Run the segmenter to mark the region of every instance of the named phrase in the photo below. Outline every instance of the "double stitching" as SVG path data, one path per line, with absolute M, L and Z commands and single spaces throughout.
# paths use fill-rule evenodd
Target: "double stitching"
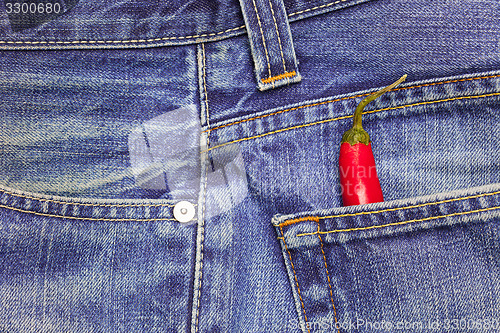
M 274 23 L 278 41 L 278 43 L 282 60 L 284 72 L 283 74 L 272 77 L 269 74 L 269 78 L 265 79 L 261 79 L 262 83 L 266 84 L 267 83 L 273 83 L 278 80 L 282 78 L 287 78 L 287 79 L 289 83 L 290 73 L 287 73 L 283 50 L 280 36 L 274 11 L 272 5 L 271 0 L 269 0 L 269 4 Z M 292 72 L 295 73 L 295 71 Z M 296 75 L 291 75 L 294 76 Z
M 285 221 L 278 226 L 286 226 L 294 224 L 300 222 L 313 220 L 313 222 L 315 218 L 323 219 L 345 217 L 350 217 L 355 216 L 377 214 L 381 213 L 388 212 L 418 208 L 446 203 L 465 200 L 472 199 L 489 196 L 500 194 L 500 191 L 493 192 L 456 198 L 421 204 L 402 207 L 392 208 L 380 210 L 364 212 L 354 213 L 349 213 L 336 215 L 320 216 L 311 216 L 298 218 Z
M 4 193 L 11 196 L 23 198 L 33 200 L 40 202 L 49 202 L 59 204 L 79 206 L 98 207 L 173 207 L 176 205 L 168 204 L 90 204 L 65 201 L 61 201 L 49 199 L 45 199 L 28 196 L 0 190 L 0 193 Z
M 203 195 L 203 208 L 202 217 L 199 228 L 200 228 L 200 260 L 199 275 L 197 283 L 196 296 L 195 296 L 197 300 L 195 312 L 196 312 L 195 328 L 195 333 L 199 331 L 199 319 L 201 299 L 201 293 L 203 273 L 204 245 L 204 232 L 205 228 L 204 224 L 206 209 L 207 182 L 208 178 L 208 161 L 205 159 L 208 159 L 208 151 L 205 158 L 201 160 L 205 162 L 205 175 Z M 204 43 L 202 43 L 202 54 L 203 62 L 202 60 L 203 72 L 203 86 L 205 94 L 205 107 L 207 126 L 209 126 L 208 97 L 206 85 L 206 57 Z M 207 148 L 210 140 L 210 133 L 208 131 L 206 140 L 207 142 Z
M 364 215 L 380 214 L 380 213 L 405 210 L 452 202 L 489 196 L 500 194 L 500 191 L 493 192 L 457 198 L 450 199 L 427 203 L 415 205 L 365 212 L 323 216 L 309 216 L 287 220 L 279 224 L 280 228 L 305 221 L 319 221 L 319 219 L 326 219 L 357 216 Z M 371 226 L 342 229 L 338 229 L 327 231 L 319 231 L 314 232 L 297 234 L 296 236 L 299 237 L 321 234 L 340 233 L 358 231 L 382 228 L 432 220 L 455 216 L 459 216 L 490 211 L 500 209 L 500 206 L 491 207 L 461 212 L 429 217 L 420 219 L 416 219 L 410 220 Z
M 210 148 L 205 151 L 211 150 L 235 143 L 245 141 L 262 137 L 273 134 L 295 129 L 307 127 L 320 124 L 354 117 L 351 115 L 348 116 L 344 116 L 322 120 L 320 121 L 298 125 L 265 133 L 258 135 L 239 139 L 224 143 Z M 500 96 L 500 92 L 494 93 L 472 96 L 465 96 L 445 99 L 433 101 L 416 103 L 393 107 L 378 109 L 370 111 L 363 112 L 363 114 L 370 114 L 385 111 L 399 109 L 409 107 L 432 104 L 457 100 L 470 99 L 489 97 Z M 322 104 L 325 104 L 332 101 L 328 101 L 326 102 L 322 102 Z M 309 107 L 314 105 L 308 105 L 302 107 Z
M 434 205 L 441 203 L 475 198 L 500 194 L 500 191 L 446 200 L 418 205 L 368 212 L 363 212 L 351 214 L 346 214 L 326 216 L 322 217 L 318 216 L 308 216 L 289 220 L 279 224 L 281 235 L 278 239 L 282 240 L 289 257 L 298 293 L 307 323 L 307 319 L 304 304 L 300 294 L 300 290 L 298 281 L 293 263 L 291 254 L 286 244 L 283 228 L 285 226 L 304 221 L 313 221 L 317 223 L 317 232 L 298 234 L 295 236 L 299 237 L 317 235 L 320 241 L 320 246 L 323 257 L 330 292 L 330 296 L 335 316 L 335 324 L 338 321 L 335 306 L 333 300 L 333 293 L 323 244 L 321 234 L 347 232 L 372 229 L 417 222 L 437 219 L 446 217 L 466 215 L 476 213 L 490 211 L 500 209 L 500 206 L 492 207 L 481 209 L 472 210 L 464 212 L 454 213 L 414 220 L 392 223 L 390 223 L 383 225 L 364 227 L 345 229 L 340 229 L 328 231 L 321 231 L 320 226 L 319 219 L 322 219 L 334 217 L 351 216 L 380 213 L 388 211 L 401 210 L 417 207 L 421 207 L 425 206 Z M 340 329 L 338 329 L 337 333 L 340 333 Z
M 254 9 L 256 14 L 256 16 L 258 23 L 260 31 L 264 49 L 265 51 L 266 58 L 268 69 L 269 78 L 270 77 L 272 77 L 271 69 L 270 65 L 270 61 L 268 51 L 264 34 L 261 23 L 259 13 L 258 15 L 258 10 L 256 5 L 255 0 L 252 0 Z
M 176 219 L 168 218 L 160 218 L 144 219 L 122 218 L 117 219 L 109 218 L 101 218 L 79 217 L 69 216 L 50 214 L 31 211 L 20 209 L 8 206 L 0 205 L 0 208 L 2 208 L 22 213 L 26 213 L 35 215 L 40 216 L 58 218 L 68 219 L 75 220 L 79 220 L 102 221 L 120 222 L 129 221 L 140 222 L 157 221 L 173 221 Z
M 340 101 L 347 100 L 370 95 L 372 93 L 365 93 L 352 96 L 346 97 L 310 104 L 300 106 L 282 110 L 267 114 L 246 119 L 240 120 L 235 122 L 214 127 L 215 128 L 208 129 L 202 132 L 211 131 L 245 122 L 267 117 L 290 111 L 292 111 L 303 108 L 327 104 Z M 439 82 L 418 85 L 406 87 L 397 88 L 390 90 L 394 92 L 397 91 L 437 85 L 460 82 L 475 80 L 479 80 L 492 78 L 496 78 L 500 77 L 500 74 L 495 75 L 469 78 L 462 79 L 450 80 Z
M 330 277 L 327 265 L 326 256 L 323 247 L 323 243 L 320 232 L 320 227 L 319 218 L 315 218 L 318 227 L 317 234 L 320 241 L 320 246 L 323 257 L 326 273 L 329 289 L 330 294 L 330 298 L 333 308 L 335 319 L 336 328 L 338 322 L 336 308 L 334 304 L 333 297 L 333 291 L 332 289 Z M 338 328 L 338 333 L 340 333 L 340 328 Z
M 270 84 L 270 82 L 274 88 L 275 86 L 275 82 L 281 80 L 286 79 L 288 84 L 290 83 L 290 78 L 294 77 L 298 74 L 295 70 L 289 71 L 287 70 L 281 37 L 279 31 L 278 25 L 273 7 L 271 0 L 269 0 L 269 6 L 273 20 L 279 47 L 283 68 L 283 73 L 278 75 L 272 76 L 270 69 L 269 70 L 269 74 L 268 78 L 261 78 L 261 82 L 264 84 Z M 269 67 L 269 60 L 266 48 L 266 55 L 268 62 Z M 286 14 L 285 17 L 286 20 Z M 259 24 L 260 26 L 260 21 Z M 261 31 L 262 33 L 262 28 Z
M 346 229 L 339 229 L 328 231 L 320 231 L 308 233 L 297 234 L 297 237 L 300 237 L 318 234 L 340 233 L 374 229 L 407 224 L 432 220 L 448 217 L 466 215 L 470 214 L 483 212 L 500 209 L 500 205 L 495 207 L 491 207 L 487 208 L 468 211 L 464 212 L 454 213 L 444 215 L 412 220 L 392 223 L 381 225 L 377 225 L 365 227 L 352 228 Z
M 245 20 L 251 49 L 251 53 L 255 67 L 255 72 L 257 83 L 257 88 L 262 91 L 277 88 L 301 80 L 289 25 L 288 15 L 287 15 L 283 0 L 240 0 L 241 9 Z
M 279 32 L 275 15 L 272 5 L 271 0 L 269 0 L 270 9 L 272 14 L 273 19 L 278 40 L 281 56 L 283 65 L 284 73 L 287 73 L 287 71 L 284 56 L 282 46 L 282 44 Z
M 295 281 L 299 298 L 300 300 L 304 315 L 305 321 L 307 324 L 308 319 L 307 318 L 306 312 L 303 300 L 301 296 L 299 284 L 293 262 L 291 254 L 287 246 L 284 235 L 282 227 L 280 225 L 280 229 L 282 237 L 283 242 L 286 250 L 289 256 L 289 258 Z M 306 325 L 307 331 L 310 333 L 310 328 Z

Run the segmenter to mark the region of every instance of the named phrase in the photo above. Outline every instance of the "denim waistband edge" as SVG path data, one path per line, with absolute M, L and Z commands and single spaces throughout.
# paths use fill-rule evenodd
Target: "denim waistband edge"
M 113 49 L 136 48 L 144 48 L 170 46 L 203 43 L 216 41 L 241 35 L 246 33 L 245 25 L 242 19 L 238 19 L 238 24 L 234 27 L 224 29 L 214 32 L 195 33 L 194 31 L 201 31 L 196 29 L 191 33 L 169 36 L 146 38 L 148 37 L 140 36 L 125 38 L 95 38 L 72 40 L 58 40 L 46 36 L 38 37 L 43 34 L 38 33 L 36 37 L 30 36 L 20 36 L 16 38 L 0 37 L 0 50 L 50 50 L 73 49 Z M 323 3 L 319 0 L 307 3 L 307 7 L 287 14 L 289 22 L 293 22 L 305 19 L 310 17 L 345 8 L 373 0 L 340 0 Z M 80 27 L 75 27 L 75 31 L 82 28 Z M 57 28 L 51 28 L 51 30 L 57 30 Z M 288 13 L 289 8 L 286 8 Z

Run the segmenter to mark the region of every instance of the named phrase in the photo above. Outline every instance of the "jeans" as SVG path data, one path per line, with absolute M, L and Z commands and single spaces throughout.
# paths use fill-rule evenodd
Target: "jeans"
M 6 2 L 0 20 L 0 332 L 433 332 L 498 331 L 500 308 L 500 172 L 500 9 L 497 1 L 400 0 L 326 1 L 241 0 L 155 2 L 130 0 L 101 2 L 74 1 L 51 2 L 52 13 L 24 13 Z M 407 81 L 367 106 L 362 124 L 370 135 L 385 202 L 342 208 L 338 155 L 342 133 L 351 127 L 354 108 L 367 95 L 407 74 Z M 32 1 L 46 12 L 49 1 Z

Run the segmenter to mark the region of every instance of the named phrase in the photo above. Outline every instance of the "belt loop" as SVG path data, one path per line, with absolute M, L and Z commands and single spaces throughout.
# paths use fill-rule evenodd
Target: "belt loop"
M 243 14 L 250 41 L 251 49 L 255 66 L 257 85 L 258 89 L 262 91 L 301 81 L 301 77 L 298 70 L 298 65 L 292 40 L 288 19 L 284 5 L 283 0 L 240 0 Z

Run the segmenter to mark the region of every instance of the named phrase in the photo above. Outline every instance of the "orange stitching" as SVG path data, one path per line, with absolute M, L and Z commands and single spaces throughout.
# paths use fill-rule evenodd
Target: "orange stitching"
M 380 109 L 364 112 L 363 114 L 368 114 L 383 111 L 398 109 L 408 107 L 409 107 L 432 104 L 443 102 L 466 99 L 472 99 L 479 98 L 496 96 L 500 95 L 500 91 L 496 93 L 492 93 L 480 95 L 466 96 L 455 97 L 446 99 L 444 99 L 433 101 L 422 102 L 410 104 L 394 107 L 392 107 Z
M 290 225 L 298 222 L 307 221 L 314 221 L 319 223 L 319 217 L 317 216 L 306 216 L 308 217 L 295 218 L 297 219 L 288 220 L 278 225 L 281 227 Z
M 327 276 L 328 283 L 330 291 L 330 296 L 334 312 L 335 320 L 336 328 L 337 326 L 337 315 L 336 310 L 333 299 L 333 293 L 331 283 L 327 266 L 326 256 L 323 247 L 323 242 L 320 233 L 320 226 L 319 219 L 317 219 L 318 231 L 318 237 L 320 241 L 321 249 L 323 256 L 325 268 Z M 338 328 L 338 333 L 340 333 L 340 328 Z
M 4 205 L 0 205 L 0 208 L 11 210 L 18 212 L 31 214 L 40 216 L 49 217 L 68 219 L 76 220 L 80 220 L 103 221 L 112 221 L 116 222 L 131 221 L 141 222 L 154 221 L 173 221 L 176 219 L 168 218 L 145 219 L 121 219 L 99 218 L 89 218 L 81 217 L 67 216 L 42 213 L 20 209 Z
M 402 225 L 411 223 L 427 221 L 442 218 L 448 217 L 465 215 L 474 213 L 483 212 L 500 209 L 500 205 L 495 207 L 493 207 L 457 213 L 453 213 L 444 215 L 425 218 L 421 219 L 417 219 L 406 221 L 392 223 L 381 225 L 377 225 L 365 227 L 352 228 L 348 229 L 340 229 L 329 231 L 319 232 L 321 234 L 335 233 L 357 231 L 366 230 L 391 226 Z M 319 233 L 315 232 L 313 233 L 309 233 L 297 234 L 297 237 L 312 235 Z
M 302 298 L 300 294 L 300 289 L 298 281 L 294 267 L 292 259 L 291 254 L 286 244 L 282 227 L 280 225 L 280 229 L 284 245 L 285 245 L 285 248 L 288 253 L 290 261 L 291 266 L 293 271 L 294 277 L 296 283 L 299 299 L 300 299 L 303 311 L 307 329 L 308 332 L 310 333 L 310 331 L 308 327 L 307 326 L 307 322 L 308 320 L 306 314 L 304 303 Z
M 372 94 L 370 93 L 363 94 L 335 99 L 322 102 L 304 105 L 274 112 L 272 113 L 254 117 L 219 126 L 203 131 L 203 132 L 216 130 L 225 127 L 235 125 L 240 123 L 271 116 L 285 112 L 292 111 L 299 109 L 327 104 L 334 102 L 356 98 L 366 96 Z M 471 78 L 451 80 L 439 82 L 424 84 L 413 86 L 392 89 L 391 91 L 395 91 L 404 90 L 422 87 L 452 83 L 474 80 L 493 78 L 500 77 L 500 74 L 496 75 L 486 76 Z
M 477 77 L 468 78 L 451 80 L 446 81 L 423 84 L 415 86 L 404 87 L 393 89 L 394 90 L 406 90 L 406 89 L 422 87 L 438 85 L 449 83 L 453 83 L 460 82 L 475 80 L 485 79 L 492 78 L 500 77 L 500 74 L 496 74 L 498 75 L 493 75 Z
M 350 115 L 329 119 L 327 119 L 311 123 L 307 123 L 273 131 L 250 137 L 235 140 L 218 145 L 215 146 L 206 150 L 207 151 L 225 146 L 230 144 L 262 137 L 269 135 L 274 134 L 281 132 L 315 125 L 328 122 L 344 119 L 353 117 Z M 455 100 L 468 99 L 480 98 L 487 97 L 496 96 L 500 95 L 500 91 L 499 93 L 493 93 L 475 96 L 465 96 L 433 101 L 416 103 L 393 107 L 386 108 L 363 112 L 363 114 L 369 114 L 378 112 L 391 110 L 422 105 L 428 104 L 432 104 L 442 102 L 446 102 Z
M 342 214 L 338 215 L 320 216 L 313 216 L 288 220 L 278 225 L 281 226 L 285 226 L 293 224 L 299 222 L 307 220 L 324 219 L 330 218 L 349 217 L 363 215 L 368 215 L 394 211 L 411 209 L 416 208 L 434 205 L 445 203 L 470 199 L 489 196 L 493 195 L 500 194 L 500 191 L 496 191 L 494 192 L 486 193 L 456 198 L 443 200 L 435 202 L 432 202 L 410 206 L 393 208 L 375 211 Z
M 272 83 L 276 81 L 280 80 L 284 78 L 288 78 L 296 76 L 296 71 L 291 71 L 293 72 L 289 72 L 285 73 L 275 76 L 264 79 L 261 79 L 262 83 L 268 84 L 266 83 Z

